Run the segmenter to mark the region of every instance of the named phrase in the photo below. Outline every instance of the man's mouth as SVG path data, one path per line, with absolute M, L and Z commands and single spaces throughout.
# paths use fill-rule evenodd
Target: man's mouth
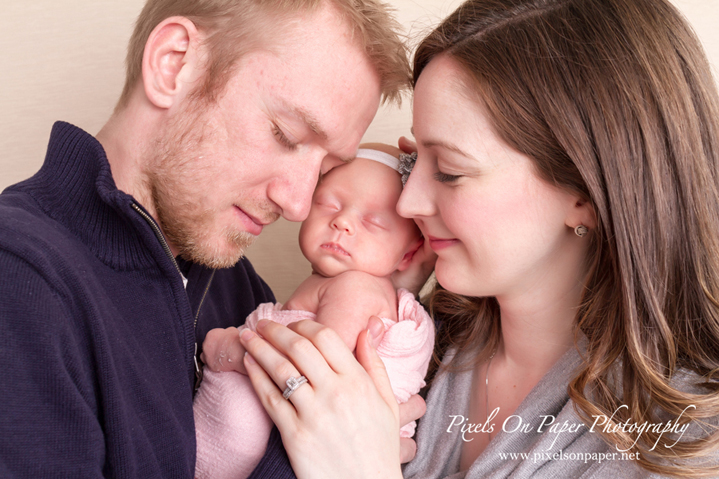
M 277 218 L 271 218 L 261 219 L 248 213 L 241 208 L 235 205 L 235 211 L 246 232 L 255 236 L 258 236 L 262 231 L 264 226 L 273 222 Z

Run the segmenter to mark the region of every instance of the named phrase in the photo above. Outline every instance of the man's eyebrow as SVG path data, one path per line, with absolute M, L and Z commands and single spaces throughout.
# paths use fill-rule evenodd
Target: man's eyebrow
M 294 116 L 307 125 L 311 131 L 324 140 L 328 140 L 328 135 L 319 125 L 319 123 L 311 113 L 300 107 L 285 105 L 285 106 L 291 113 Z M 338 157 L 344 163 L 348 163 L 354 160 L 355 156 L 348 157 Z
M 421 142 L 425 148 L 440 147 L 456 153 L 469 159 L 476 160 L 476 158 L 468 153 L 462 150 L 454 144 L 444 142 L 440 140 L 429 140 Z
M 318 122 L 314 116 L 309 112 L 304 109 L 299 107 L 287 106 L 288 110 L 296 117 L 306 124 L 310 129 L 314 133 L 321 138 L 325 140 L 329 137 L 324 130 L 320 127 Z

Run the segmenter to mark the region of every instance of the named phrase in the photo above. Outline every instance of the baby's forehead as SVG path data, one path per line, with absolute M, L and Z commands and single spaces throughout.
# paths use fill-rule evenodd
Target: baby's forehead
M 320 182 L 320 186 L 324 184 L 347 183 L 351 184 L 372 181 L 374 182 L 401 186 L 401 176 L 398 171 L 384 164 L 368 159 L 362 157 L 358 157 L 347 163 L 336 167 L 323 176 Z
M 351 197 L 357 202 L 361 201 L 372 208 L 394 210 L 401 191 L 401 177 L 398 172 L 383 164 L 363 158 L 358 157 L 350 163 L 336 167 L 326 174 L 322 179 L 318 187 L 317 192 L 331 191 L 336 194 Z

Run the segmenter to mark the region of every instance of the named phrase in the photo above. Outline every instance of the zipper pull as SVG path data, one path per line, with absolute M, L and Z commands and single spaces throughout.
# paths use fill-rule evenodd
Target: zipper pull
M 195 343 L 194 361 L 195 367 L 195 374 L 196 378 L 195 385 L 195 390 L 196 392 L 199 388 L 202 381 L 202 369 L 201 369 L 197 358 L 198 348 L 198 344 L 196 341 Z

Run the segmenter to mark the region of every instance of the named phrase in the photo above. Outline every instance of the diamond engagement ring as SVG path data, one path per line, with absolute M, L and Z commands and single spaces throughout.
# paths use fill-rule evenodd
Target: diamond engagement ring
M 290 377 L 286 382 L 287 387 L 283 393 L 283 397 L 288 400 L 294 391 L 304 384 L 308 383 L 307 377 L 303 376 L 298 377 L 300 378 L 294 377 Z

